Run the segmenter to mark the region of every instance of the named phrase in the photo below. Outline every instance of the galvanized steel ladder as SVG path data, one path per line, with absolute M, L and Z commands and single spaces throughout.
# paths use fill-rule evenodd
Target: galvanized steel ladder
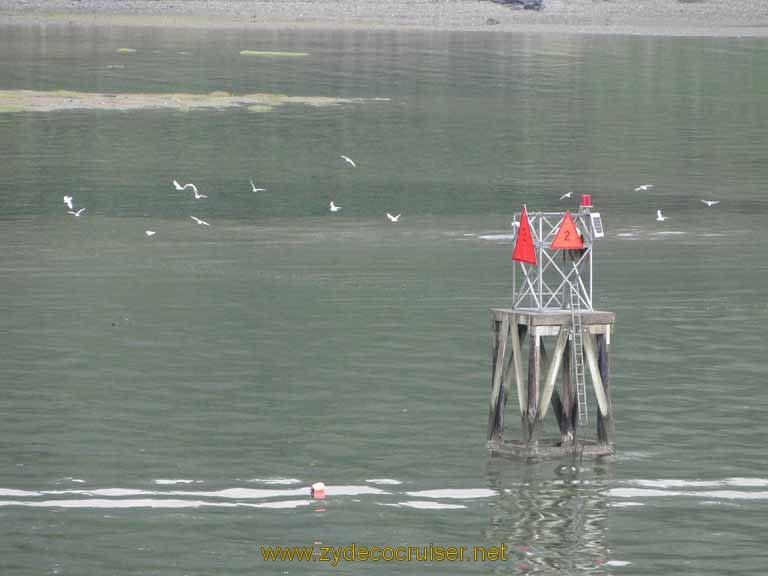
M 572 326 L 572 349 L 573 363 L 576 379 L 576 391 L 578 411 L 578 423 L 583 425 L 588 422 L 585 374 L 583 348 L 582 336 L 583 338 L 580 299 L 578 293 L 578 280 L 575 282 L 569 282 L 570 292 L 570 302 Z

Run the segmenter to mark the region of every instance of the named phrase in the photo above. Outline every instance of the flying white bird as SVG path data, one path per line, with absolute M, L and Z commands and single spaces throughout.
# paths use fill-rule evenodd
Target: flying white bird
M 636 188 L 635 191 L 646 191 L 654 186 L 653 184 L 645 184 L 647 185 L 642 185 Z
M 573 191 L 569 191 L 561 196 L 560 199 L 561 200 L 569 198 L 571 198 L 573 194 Z
M 74 216 L 79 217 L 84 210 L 86 210 L 86 208 L 82 208 L 76 211 L 70 210 L 68 212 L 69 214 L 73 214 Z
M 145 230 L 145 234 L 150 237 L 156 234 L 156 232 L 151 230 Z
M 204 198 L 208 197 L 205 195 L 199 194 L 197 188 L 193 183 L 189 183 L 183 186 L 181 186 L 175 179 L 173 182 L 177 190 L 184 190 L 189 187 L 191 187 L 194 193 L 194 198 L 197 199 Z
M 656 220 L 662 222 L 666 220 L 667 218 L 667 217 L 662 215 L 662 213 L 660 209 L 658 209 L 657 212 L 657 216 Z
M 69 209 L 69 210 L 73 210 L 74 209 L 73 202 L 73 198 L 70 196 L 66 195 L 63 197 L 63 201 L 65 204 Z
M 400 218 L 401 214 L 393 215 L 392 214 L 387 212 L 386 215 L 390 222 L 398 222 Z
M 329 208 L 331 212 L 337 212 L 343 208 L 340 206 L 336 206 L 333 201 L 331 201 L 329 206 L 331 206 Z
M 353 167 L 356 167 L 356 165 L 354 161 L 348 157 L 344 155 L 342 155 L 339 157 L 345 160 L 345 161 Z
M 194 220 L 197 223 L 201 225 L 209 226 L 211 225 L 207 222 L 193 216 L 190 216 L 190 218 Z
M 701 202 L 705 204 L 709 207 L 715 206 L 715 205 L 719 204 L 720 201 L 703 200 L 702 198 Z
M 257 188 L 251 179 L 250 181 L 249 179 L 252 189 L 253 192 L 263 192 L 267 190 L 263 188 Z

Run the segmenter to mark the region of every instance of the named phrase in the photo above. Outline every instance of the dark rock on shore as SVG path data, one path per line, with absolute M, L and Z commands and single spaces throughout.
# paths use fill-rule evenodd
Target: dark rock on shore
M 543 0 L 491 0 L 498 4 L 506 5 L 510 5 L 516 7 L 520 7 L 527 10 L 541 10 L 543 6 Z

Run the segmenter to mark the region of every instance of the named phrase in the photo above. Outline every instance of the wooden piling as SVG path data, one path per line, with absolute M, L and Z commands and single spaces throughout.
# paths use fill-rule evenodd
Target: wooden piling
M 590 373 L 596 398 L 600 413 L 604 416 L 609 416 L 607 401 L 598 364 L 597 354 L 592 339 L 589 333 L 585 333 L 582 340 L 584 353 Z
M 500 322 L 493 320 L 494 332 L 492 350 L 492 360 L 493 370 L 488 429 L 488 440 L 500 437 L 503 431 L 503 421 L 504 391 L 501 385 L 503 376 L 504 362 L 506 351 L 507 336 L 509 331 L 509 317 L 504 317 Z
M 576 397 L 572 375 L 572 329 L 570 312 L 557 310 L 544 312 L 516 309 L 493 309 L 492 314 L 492 382 L 487 435 L 491 452 L 530 458 L 567 455 L 577 450 L 587 456 L 611 454 L 614 449 L 613 411 L 609 378 L 610 373 L 609 334 L 615 317 L 611 312 L 582 311 L 581 316 L 583 349 L 592 384 L 592 388 L 599 409 L 596 415 L 597 434 L 594 438 L 588 437 L 586 429 L 576 434 Z M 514 387 L 522 423 L 522 440 L 504 441 L 504 406 Z M 558 438 L 542 438 L 542 423 L 548 412 L 550 403 L 559 428 Z M 527 371 L 523 369 L 523 353 L 527 354 Z M 523 351 L 522 340 L 528 341 Z
M 512 355 L 514 375 L 519 402 L 518 403 L 521 416 L 525 414 L 527 406 L 527 387 L 523 384 L 522 369 L 522 364 L 521 339 L 525 337 L 526 331 L 526 327 L 513 322 L 510 332 L 512 347 Z
M 575 437 L 577 423 L 573 416 L 576 403 L 576 396 L 573 389 L 572 372 L 572 342 L 569 338 L 564 350 L 562 373 L 562 410 L 563 414 L 562 423 L 560 427 L 561 437 L 561 444 L 567 447 L 571 447 Z
M 600 334 L 596 336 L 598 352 L 598 364 L 606 399 L 608 410 L 608 414 L 604 416 L 601 414 L 598 415 L 598 438 L 600 442 L 613 446 L 614 442 L 614 424 L 610 382 L 610 372 L 609 337 L 610 331 L 605 334 Z
M 568 334 L 568 329 L 562 325 L 559 329 L 558 338 L 552 358 L 544 364 L 549 364 L 541 399 L 540 419 L 545 417 L 553 394 L 555 385 L 559 370 L 563 360 L 563 355 L 567 340 Z
M 526 443 L 535 446 L 538 440 L 539 408 L 540 344 L 541 342 L 540 337 L 535 330 L 530 332 L 529 339 L 528 375 L 527 388 L 528 403 L 527 412 L 527 429 L 524 430 Z

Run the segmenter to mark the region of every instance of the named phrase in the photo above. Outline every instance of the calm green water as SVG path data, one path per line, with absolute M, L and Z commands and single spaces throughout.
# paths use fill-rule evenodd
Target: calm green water
M 2 312 L 0 371 L 0 564 L 3 574 L 141 575 L 226 574 L 763 574 L 766 561 L 764 521 L 768 508 L 764 415 L 767 409 L 764 326 L 768 320 L 766 241 L 768 46 L 767 41 L 432 33 L 300 32 L 253 33 L 61 27 L 0 29 L 0 88 L 114 92 L 258 92 L 390 99 L 333 108 L 285 107 L 269 112 L 73 112 L 0 114 L 0 305 Z M 617 314 L 613 378 L 618 454 L 608 462 L 586 462 L 577 481 L 556 475 L 557 462 L 526 465 L 487 457 L 484 439 L 490 378 L 488 309 L 511 302 L 511 242 L 486 237 L 509 234 L 511 216 L 525 202 L 531 210 L 555 210 L 567 190 L 591 193 L 609 232 L 596 248 L 595 302 Z M 307 545 L 509 546 L 507 563 L 265 563 L 261 545 Z M 246 58 L 243 49 L 309 52 L 306 58 Z M 322 504 L 308 501 L 307 486 L 322 479 L 330 492 Z M 195 183 L 207 200 L 173 189 L 172 180 Z M 85 212 L 79 219 L 67 214 L 61 198 L 68 193 Z M 397 225 L 387 222 L 385 212 L 404 213 Z M 722 200 L 709 210 L 700 198 Z M 249 179 L 268 191 L 251 193 Z M 518 433 L 510 412 L 508 436 Z M 670 219 L 654 222 L 657 207 Z M 344 209 L 331 215 L 330 199 Z

